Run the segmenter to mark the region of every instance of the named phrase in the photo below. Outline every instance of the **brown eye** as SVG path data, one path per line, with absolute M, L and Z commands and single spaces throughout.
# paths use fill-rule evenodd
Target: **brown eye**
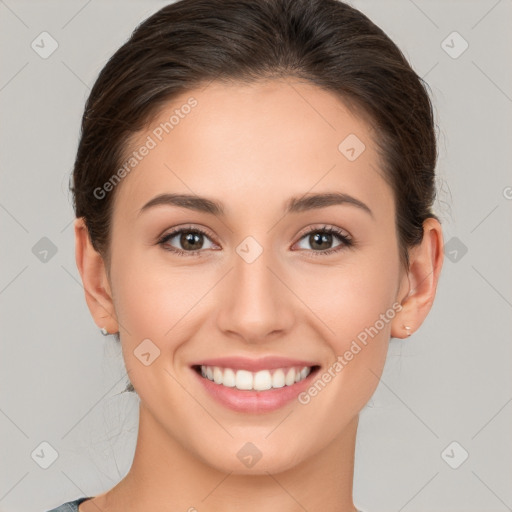
M 201 249 L 205 249 L 204 245 L 206 240 L 210 240 L 210 239 L 207 233 L 197 228 L 191 229 L 183 228 L 166 234 L 158 240 L 158 244 L 160 245 L 166 250 L 184 255 L 196 255 L 201 252 Z M 210 242 L 211 246 L 205 248 L 212 248 L 213 244 Z
M 334 253 L 346 247 L 352 246 L 353 242 L 349 235 L 345 232 L 336 228 L 324 226 L 326 227 L 313 229 L 304 235 L 301 239 L 306 241 L 306 245 L 310 247 L 299 247 L 308 250 L 316 255 Z M 333 245 L 337 238 L 339 244 Z

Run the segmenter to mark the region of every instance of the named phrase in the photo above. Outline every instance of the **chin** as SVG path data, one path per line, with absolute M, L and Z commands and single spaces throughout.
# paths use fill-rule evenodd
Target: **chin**
M 221 446 L 219 451 L 212 452 L 211 448 L 199 454 L 203 462 L 221 472 L 237 475 L 264 475 L 268 477 L 268 473 L 274 474 L 284 472 L 302 463 L 306 459 L 301 454 L 299 447 L 291 444 L 286 444 L 283 450 L 283 444 L 278 445 L 264 440 L 251 442 L 231 439 L 228 443 Z

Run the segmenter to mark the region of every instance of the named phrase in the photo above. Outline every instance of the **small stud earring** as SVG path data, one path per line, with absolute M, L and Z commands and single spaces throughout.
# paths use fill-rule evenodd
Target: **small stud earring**
M 106 328 L 104 327 L 103 326 L 100 330 L 103 336 L 105 336 L 109 335 L 109 334 Z
M 407 336 L 411 336 L 412 333 L 410 332 L 411 328 L 410 326 L 404 326 L 404 328 L 405 328 L 407 332 Z

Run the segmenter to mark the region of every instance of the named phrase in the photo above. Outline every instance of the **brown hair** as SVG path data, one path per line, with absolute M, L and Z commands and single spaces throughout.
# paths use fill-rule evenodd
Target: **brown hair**
M 383 162 L 381 171 L 393 190 L 396 207 L 396 225 L 401 261 L 408 269 L 408 249 L 422 241 L 423 221 L 429 217 L 436 217 L 431 210 L 435 197 L 435 171 L 437 152 L 433 112 L 426 84 L 413 70 L 400 50 L 383 31 L 358 10 L 338 0 L 180 0 L 162 8 L 138 26 L 127 42 L 116 51 L 99 74 L 86 103 L 81 128 L 81 135 L 74 167 L 72 189 L 76 217 L 83 217 L 94 247 L 110 267 L 109 246 L 115 190 L 99 199 L 93 191 L 105 184 L 119 169 L 131 138 L 147 126 L 165 103 L 180 94 L 211 81 L 252 82 L 268 78 L 292 77 L 307 81 L 335 94 L 369 121 L 377 136 L 377 146 Z

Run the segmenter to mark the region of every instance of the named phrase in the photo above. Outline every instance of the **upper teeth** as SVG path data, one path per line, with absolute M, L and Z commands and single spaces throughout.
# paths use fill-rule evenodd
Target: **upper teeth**
M 228 387 L 234 387 L 240 390 L 252 390 L 261 391 L 273 388 L 280 388 L 284 386 L 289 386 L 306 378 L 311 371 L 311 367 L 299 367 L 283 368 L 272 370 L 263 370 L 256 372 L 252 372 L 245 370 L 236 370 L 229 368 L 223 368 L 215 366 L 211 366 L 201 365 L 201 372 L 202 376 L 218 384 Z

